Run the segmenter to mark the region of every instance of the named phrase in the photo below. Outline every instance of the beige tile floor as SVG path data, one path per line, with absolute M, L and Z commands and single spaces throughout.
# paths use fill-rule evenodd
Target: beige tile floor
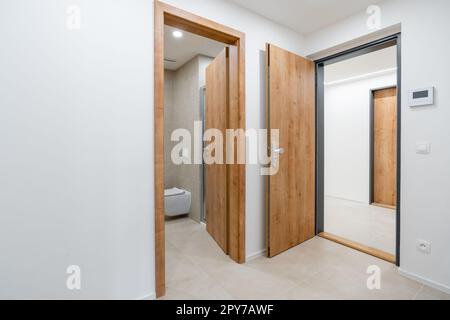
M 261 257 L 242 265 L 232 262 L 220 249 L 204 228 L 189 218 L 183 218 L 166 222 L 166 270 L 167 294 L 163 299 L 215 300 L 248 299 L 274 300 L 301 299 L 309 300 L 314 299 L 450 299 L 448 295 L 403 277 L 398 274 L 394 266 L 386 262 L 320 238 L 315 238 L 272 259 Z M 368 291 L 366 270 L 369 265 L 378 265 L 382 271 L 381 290 Z
M 324 226 L 325 231 L 334 235 L 374 248 L 390 253 L 395 255 L 396 243 L 396 214 L 395 210 L 370 205 L 326 196 L 324 200 L 325 209 L 324 214 L 325 221 Z

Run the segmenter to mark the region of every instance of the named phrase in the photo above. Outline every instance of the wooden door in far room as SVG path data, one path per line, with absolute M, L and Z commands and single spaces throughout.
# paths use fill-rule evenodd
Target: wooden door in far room
M 373 145 L 374 162 L 373 171 L 373 198 L 374 204 L 395 208 L 397 200 L 397 107 L 397 88 L 390 88 L 388 89 L 378 90 L 373 92 L 373 122 L 373 134 L 374 138 Z

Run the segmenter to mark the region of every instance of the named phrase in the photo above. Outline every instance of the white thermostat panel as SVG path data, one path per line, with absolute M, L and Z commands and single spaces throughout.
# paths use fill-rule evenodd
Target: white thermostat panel
M 409 101 L 409 103 L 410 107 L 414 107 L 432 105 L 434 104 L 434 87 L 428 87 L 430 88 L 418 89 L 414 90 L 410 92 Z

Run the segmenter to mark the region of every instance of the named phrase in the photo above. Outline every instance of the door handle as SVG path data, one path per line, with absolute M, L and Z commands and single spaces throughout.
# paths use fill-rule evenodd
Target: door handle
M 279 165 L 280 155 L 284 154 L 285 153 L 285 149 L 283 148 L 273 148 L 272 151 L 272 155 L 271 168 L 277 171 L 278 171 Z
M 281 155 L 285 153 L 285 149 L 283 148 L 276 148 L 278 149 L 273 149 L 273 151 L 274 153 L 279 154 Z

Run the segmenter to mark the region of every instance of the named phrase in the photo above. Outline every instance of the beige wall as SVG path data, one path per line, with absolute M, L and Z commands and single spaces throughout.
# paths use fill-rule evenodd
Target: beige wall
M 205 69 L 213 59 L 202 56 L 197 56 L 176 71 L 165 71 L 165 144 L 165 188 L 169 188 L 176 187 L 190 191 L 192 195 L 192 204 L 190 217 L 196 221 L 200 221 L 200 217 L 202 196 L 201 173 L 202 165 L 182 165 L 178 166 L 173 164 L 170 157 L 172 148 L 177 144 L 169 139 L 174 129 L 183 128 L 189 130 L 193 140 L 194 134 L 194 121 L 201 121 L 200 98 L 200 89 L 205 83 Z
M 164 115 L 165 133 L 164 131 L 165 161 L 165 168 L 164 172 L 165 180 L 165 188 L 170 188 L 175 185 L 174 175 L 175 171 L 175 166 L 170 159 L 171 150 L 170 145 L 170 141 L 171 133 L 174 127 L 172 120 L 175 107 L 174 100 L 174 86 L 175 72 L 173 71 L 165 70 L 164 89 L 165 89 L 164 96 L 165 101 L 164 105 L 165 109 Z

